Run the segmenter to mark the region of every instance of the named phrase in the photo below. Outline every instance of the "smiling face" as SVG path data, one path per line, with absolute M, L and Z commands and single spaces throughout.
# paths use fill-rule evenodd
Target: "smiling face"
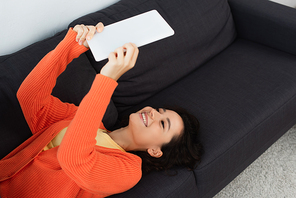
M 128 127 L 130 132 L 132 135 L 134 144 L 138 150 L 147 150 L 149 154 L 155 157 L 159 157 L 162 155 L 161 148 L 162 145 L 170 142 L 174 136 L 178 136 L 183 132 L 184 126 L 182 118 L 174 111 L 168 110 L 161 108 L 156 110 L 151 107 L 145 107 L 139 111 L 130 115 L 129 123 Z

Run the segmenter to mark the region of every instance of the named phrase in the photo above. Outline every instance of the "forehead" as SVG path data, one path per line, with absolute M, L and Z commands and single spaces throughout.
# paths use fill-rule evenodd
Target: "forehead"
M 164 114 L 166 117 L 170 119 L 171 125 L 170 131 L 174 134 L 172 135 L 180 135 L 181 132 L 184 128 L 184 124 L 182 119 L 179 114 L 174 111 L 170 110 L 166 110 L 166 112 Z

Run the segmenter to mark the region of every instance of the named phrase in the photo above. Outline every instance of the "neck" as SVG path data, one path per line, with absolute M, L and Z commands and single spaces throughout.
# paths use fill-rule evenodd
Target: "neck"
M 109 136 L 120 146 L 126 151 L 130 151 L 134 149 L 134 147 L 132 141 L 131 142 L 132 138 L 131 135 L 128 130 L 128 127 L 124 127 L 113 131 L 109 133 Z

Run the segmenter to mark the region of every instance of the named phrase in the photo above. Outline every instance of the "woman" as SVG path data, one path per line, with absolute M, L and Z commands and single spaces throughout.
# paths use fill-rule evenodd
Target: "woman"
M 195 143 L 198 124 L 197 120 L 191 118 L 189 114 L 182 113 L 163 108 L 158 110 L 148 107 L 130 115 L 128 126 L 113 131 L 108 134 L 101 121 L 117 84 L 117 80 L 126 72 L 134 67 L 139 52 L 137 47 L 130 42 L 110 53 L 108 62 L 96 76 L 89 92 L 83 99 L 78 107 L 72 104 L 64 103 L 50 94 L 58 77 L 70 62 L 89 49 L 86 41 L 91 39 L 96 31 L 100 33 L 104 27 L 101 22 L 95 26 L 78 25 L 70 29 L 65 37 L 56 48 L 45 56 L 25 79 L 18 91 L 17 96 L 27 122 L 34 135 L 0 161 L 0 194 L 1 198 L 8 197 L 102 197 L 126 191 L 134 186 L 140 179 L 142 174 L 141 167 L 141 156 L 143 160 L 143 171 L 148 172 L 152 170 L 165 170 L 175 165 L 180 165 L 193 169 L 196 162 L 200 160 L 200 145 Z

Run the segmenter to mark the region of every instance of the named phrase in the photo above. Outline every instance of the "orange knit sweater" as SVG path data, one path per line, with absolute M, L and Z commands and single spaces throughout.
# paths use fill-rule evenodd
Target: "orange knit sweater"
M 118 150 L 96 146 L 96 133 L 99 128 L 105 129 L 101 121 L 117 84 L 114 80 L 100 74 L 96 76 L 91 88 L 78 107 L 72 104 L 64 103 L 50 94 L 55 85 L 57 77 L 63 72 L 71 61 L 87 50 L 84 46 L 79 46 L 75 40 L 76 33 L 71 28 L 62 42 L 52 51 L 43 58 L 24 81 L 18 91 L 17 96 L 27 122 L 34 135 L 0 161 L 0 198 L 12 197 L 16 198 L 37 197 L 102 197 L 126 191 L 134 186 L 141 179 L 141 160 L 138 156 Z M 57 133 L 68 126 L 67 131 L 60 146 L 42 152 L 43 148 L 55 137 Z

